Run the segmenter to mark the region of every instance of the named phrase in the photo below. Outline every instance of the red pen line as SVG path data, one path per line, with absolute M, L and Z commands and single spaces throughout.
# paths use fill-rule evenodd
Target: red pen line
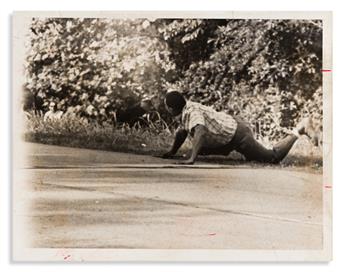
M 332 72 L 332 70 L 330 69 L 322 69 L 321 72 Z
M 68 258 L 72 256 L 70 255 L 66 255 L 68 256 L 64 257 L 64 260 L 68 259 Z
M 216 233 L 210 233 L 207 235 L 212 236 L 216 235 Z
M 333 187 L 330 185 L 325 185 L 324 187 L 328 189 L 331 189 Z

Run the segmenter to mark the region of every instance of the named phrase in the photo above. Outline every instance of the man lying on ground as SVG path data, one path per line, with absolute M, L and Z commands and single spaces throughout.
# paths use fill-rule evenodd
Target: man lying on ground
M 172 158 L 184 142 L 188 135 L 192 137 L 192 153 L 189 159 L 179 162 L 182 164 L 193 164 L 199 154 L 204 155 L 222 155 L 226 156 L 235 150 L 243 155 L 248 160 L 269 163 L 279 163 L 288 153 L 298 138 L 303 135 L 307 135 L 310 130 L 308 126 L 310 123 L 308 119 L 303 119 L 292 132 L 271 149 L 267 149 L 255 139 L 253 133 L 247 123 L 241 120 L 223 112 L 218 112 L 210 107 L 195 102 L 187 101 L 178 91 L 172 91 L 167 94 L 165 100 L 165 105 L 169 113 L 175 117 L 181 115 L 181 125 L 176 133 L 174 142 L 171 150 L 163 155 L 163 158 Z

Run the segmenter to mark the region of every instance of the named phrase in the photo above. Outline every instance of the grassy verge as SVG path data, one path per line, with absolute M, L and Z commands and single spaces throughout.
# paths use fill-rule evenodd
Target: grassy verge
M 28 117 L 27 128 L 24 137 L 26 141 L 46 144 L 103 150 L 109 151 L 124 152 L 157 156 L 165 153 L 171 146 L 174 136 L 174 132 L 169 130 L 165 123 L 159 119 L 156 123 L 149 122 L 149 126 L 141 127 L 139 125 L 132 127 L 125 125 L 114 126 L 110 124 L 105 124 L 101 125 L 94 123 L 89 123 L 77 117 L 65 116 L 59 119 L 51 120 L 44 120 L 43 116 L 30 115 Z M 321 149 L 313 147 L 307 138 L 301 138 L 295 145 L 289 154 L 279 166 L 286 167 L 302 167 L 322 171 L 322 154 Z M 217 156 L 205 156 L 197 159 L 201 161 L 228 164 L 241 164 L 246 163 L 243 158 L 239 153 L 233 152 L 226 158 Z M 189 142 L 182 146 L 179 152 L 179 156 L 188 156 L 188 152 L 191 146 Z M 249 163 L 254 166 L 263 164 Z M 265 166 L 270 167 L 270 165 Z
M 114 126 L 111 124 L 106 123 L 102 125 L 96 123 L 88 122 L 80 118 L 71 116 L 64 116 L 59 119 L 52 119 L 44 120 L 43 116 L 33 115 L 29 115 L 26 130 L 24 137 L 25 141 L 47 144 L 84 148 L 112 151 L 156 155 L 160 154 L 169 148 L 173 139 L 173 135 L 164 123 L 159 121 L 155 123 L 151 123 L 146 127 L 142 127 L 138 125 L 131 127 L 124 125 Z

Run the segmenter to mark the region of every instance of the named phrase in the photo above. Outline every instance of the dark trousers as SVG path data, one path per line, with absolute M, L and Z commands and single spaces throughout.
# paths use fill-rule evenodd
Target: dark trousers
M 278 163 L 283 160 L 290 150 L 295 142 L 298 138 L 294 135 L 288 135 L 271 149 L 267 149 L 257 141 L 254 137 L 253 133 L 248 124 L 240 120 L 237 120 L 238 126 L 234 136 L 231 141 L 227 144 L 221 147 L 217 148 L 202 148 L 201 154 L 216 154 L 227 155 L 231 152 L 235 150 L 240 153 L 244 155 L 247 160 L 251 161 L 255 161 L 269 163 Z

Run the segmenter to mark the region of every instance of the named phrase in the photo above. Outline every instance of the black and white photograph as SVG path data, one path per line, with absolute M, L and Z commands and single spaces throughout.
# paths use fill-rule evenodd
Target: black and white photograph
M 132 12 L 16 12 L 12 15 L 13 29 L 13 146 L 12 229 L 13 257 L 19 261 L 59 261 L 63 262 L 104 261 L 328 261 L 332 259 L 332 76 L 331 12 Z

